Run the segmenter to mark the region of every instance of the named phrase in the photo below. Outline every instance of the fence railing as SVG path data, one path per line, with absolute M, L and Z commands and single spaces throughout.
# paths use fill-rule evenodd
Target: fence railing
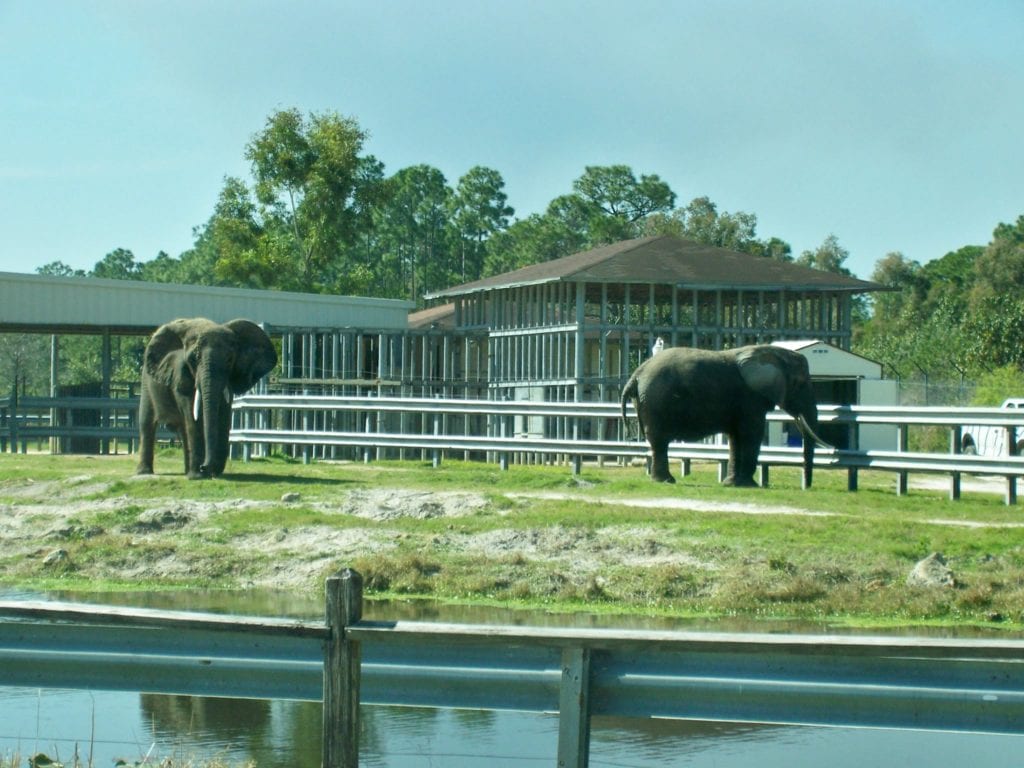
M 307 459 L 341 448 L 366 461 L 416 450 L 439 464 L 445 455 L 475 455 L 499 462 L 505 469 L 514 460 L 544 461 L 565 459 L 577 473 L 585 459 L 647 458 L 649 446 L 636 435 L 626 438 L 619 403 L 530 402 L 411 398 L 259 395 L 236 399 L 236 422 L 231 438 L 248 455 L 253 446 L 279 446 Z M 818 408 L 820 423 L 847 430 L 849 446 L 859 445 L 858 432 L 863 425 L 892 425 L 894 450 L 818 449 L 815 454 L 815 468 L 845 470 L 849 490 L 857 490 L 859 470 L 871 469 L 896 473 L 896 493 L 907 494 L 910 473 L 948 474 L 950 479 L 949 498 L 960 499 L 963 473 L 1003 477 L 1005 503 L 1017 503 L 1017 480 L 1024 475 L 1024 457 L 966 455 L 959 453 L 961 430 L 966 425 L 992 426 L 1013 431 L 1024 425 L 1024 413 L 994 408 L 963 408 L 823 405 Z M 684 474 L 693 460 L 718 462 L 723 473 L 729 449 L 722 441 L 671 444 L 668 456 L 683 463 Z M 911 426 L 939 427 L 950 431 L 949 453 L 913 452 L 906 449 Z M 801 466 L 802 449 L 765 444 L 759 458 L 762 485 L 767 483 L 770 466 Z M 793 421 L 778 410 L 767 417 L 773 424 Z M 402 429 L 401 415 L 415 420 L 417 432 Z M 617 439 L 596 439 L 591 436 L 601 432 L 624 436 Z M 341 421 L 351 428 L 335 428 Z
M 586 458 L 626 460 L 648 457 L 647 445 L 623 426 L 618 403 L 501 401 L 388 397 L 341 397 L 294 395 L 249 395 L 235 400 L 235 424 L 230 437 L 243 457 L 249 457 L 257 446 L 278 446 L 305 458 L 346 455 L 367 460 L 416 452 L 439 464 L 445 455 L 493 460 L 507 468 L 512 462 L 567 460 L 576 472 Z M 849 490 L 857 490 L 859 470 L 870 469 L 896 473 L 896 492 L 908 493 L 910 473 L 948 474 L 950 499 L 960 498 L 963 474 L 1001 476 L 1006 504 L 1017 503 L 1017 480 L 1024 475 L 1024 457 L 959 454 L 963 427 L 971 424 L 1003 429 L 1012 437 L 1024 426 L 1024 411 L 993 408 L 968 408 L 822 405 L 818 407 L 820 424 L 846 431 L 848 449 L 816 450 L 815 468 L 845 470 Z M 54 438 L 78 436 L 124 441 L 130 451 L 137 439 L 136 422 L 137 399 L 73 398 L 0 399 L 0 451 Z M 682 462 L 684 473 L 692 460 L 715 461 L 722 467 L 729 457 L 726 444 L 720 443 L 673 443 L 669 457 Z M 950 431 L 948 452 L 913 452 L 906 449 L 911 427 L 936 427 Z M 799 449 L 767 444 L 760 453 L 761 482 L 766 484 L 771 466 L 800 466 L 803 457 Z M 893 450 L 857 450 L 861 427 L 886 424 L 893 428 Z M 100 426 L 57 423 L 52 414 L 89 409 L 108 414 Z M 788 415 L 778 411 L 768 415 L 772 423 L 790 422 Z M 1014 439 L 1004 441 L 1014 451 Z M 161 439 L 173 437 L 162 429 Z
M 0 601 L 0 685 L 139 691 L 170 694 L 322 701 L 324 706 L 323 765 L 327 768 L 354 768 L 359 762 L 359 704 L 556 712 L 559 716 L 558 766 L 587 766 L 592 715 L 674 718 L 776 724 L 885 727 L 1001 734 L 1024 734 L 1024 641 L 1008 639 L 953 639 L 570 629 L 369 621 L 361 620 L 362 579 L 348 569 L 327 580 L 325 622 L 309 622 L 55 603 Z

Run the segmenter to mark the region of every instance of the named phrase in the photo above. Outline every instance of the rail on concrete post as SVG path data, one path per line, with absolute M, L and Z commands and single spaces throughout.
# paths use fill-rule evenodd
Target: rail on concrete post
M 326 622 L 328 630 L 323 683 L 323 745 L 322 768 L 357 768 L 359 755 L 359 715 L 361 659 L 360 641 L 348 639 L 346 629 L 362 619 L 362 577 L 356 571 L 345 569 L 326 580 Z

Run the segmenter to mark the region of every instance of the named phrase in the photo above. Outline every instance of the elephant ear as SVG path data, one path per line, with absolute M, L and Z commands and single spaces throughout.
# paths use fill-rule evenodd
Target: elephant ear
M 270 339 L 263 329 L 251 321 L 240 319 L 236 319 L 224 324 L 235 334 L 236 342 L 235 363 L 229 375 L 229 385 L 233 394 L 240 395 L 252 388 L 258 380 L 271 371 L 277 363 L 277 354 Z
M 165 363 L 166 358 L 171 353 L 185 348 L 185 338 L 187 331 L 186 320 L 175 320 L 159 327 L 147 344 L 144 355 L 143 366 L 146 373 L 156 380 L 168 386 L 172 385 L 172 377 L 173 367 Z
M 747 387 L 781 407 L 785 401 L 786 389 L 786 380 L 785 371 L 774 349 L 766 346 L 746 347 L 738 351 L 736 357 L 740 374 Z

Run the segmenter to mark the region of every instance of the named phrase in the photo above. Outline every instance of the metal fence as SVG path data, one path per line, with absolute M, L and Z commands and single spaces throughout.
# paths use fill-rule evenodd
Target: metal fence
M 570 629 L 361 621 L 361 577 L 349 570 L 328 579 L 324 623 L 54 603 L 0 602 L 0 685 L 140 691 L 171 694 L 322 701 L 324 705 L 324 767 L 353 768 L 359 762 L 358 721 L 360 704 L 557 712 L 559 717 L 557 766 L 587 766 L 593 715 L 719 720 L 754 723 L 884 727 L 1003 734 L 1024 734 L 1024 640 L 951 639 Z
M 506 469 L 511 463 L 566 461 L 577 473 L 585 460 L 647 459 L 649 446 L 635 435 L 628 438 L 619 403 L 533 402 L 408 398 L 259 395 L 235 400 L 236 419 L 231 438 L 248 457 L 255 446 L 275 447 L 306 459 L 343 456 L 365 460 L 416 455 L 440 463 L 444 456 L 473 457 L 499 462 Z M 908 493 L 910 473 L 948 474 L 950 499 L 960 499 L 963 474 L 1000 476 L 1004 481 L 1004 502 L 1017 503 L 1017 480 L 1024 475 L 1024 457 L 963 455 L 960 451 L 962 427 L 971 424 L 1007 429 L 1011 435 L 1024 424 L 1023 412 L 993 408 L 960 408 L 821 405 L 818 410 L 820 423 L 846 432 L 846 449 L 816 450 L 815 468 L 846 471 L 848 489 L 857 490 L 860 469 L 895 472 L 897 494 Z M 669 448 L 669 457 L 682 463 L 684 475 L 693 460 L 718 462 L 723 475 L 729 446 L 720 442 L 676 443 Z M 761 483 L 767 484 L 771 466 L 801 466 L 802 449 L 765 444 L 759 456 Z M 915 427 L 938 428 L 949 431 L 948 452 L 909 452 L 909 431 Z M 893 428 L 893 451 L 857 450 L 861 427 L 884 424 Z M 776 411 L 768 416 L 770 424 L 792 421 L 784 412 Z M 417 432 L 401 429 L 410 425 L 395 418 L 403 416 L 416 420 Z M 350 429 L 336 428 L 344 414 Z M 598 439 L 594 435 L 614 435 L 616 439 Z
M 231 439 L 242 458 L 277 449 L 308 460 L 319 457 L 370 460 L 388 458 L 428 458 L 438 465 L 445 456 L 498 462 L 505 468 L 514 463 L 567 462 L 577 473 L 585 459 L 626 461 L 648 457 L 648 445 L 626 429 L 618 403 L 501 401 L 388 397 L 342 397 L 299 395 L 250 395 L 236 399 Z M 997 476 L 1003 478 L 1005 503 L 1017 503 L 1017 480 L 1024 475 L 1024 457 L 963 455 L 960 451 L 963 426 L 980 425 L 1003 429 L 1015 437 L 1024 425 L 1024 411 L 993 408 L 906 407 L 821 405 L 818 410 L 821 424 L 839 432 L 848 448 L 816 451 L 815 468 L 846 471 L 848 488 L 856 491 L 860 469 L 894 472 L 897 493 L 908 493 L 910 473 L 947 474 L 950 498 L 960 499 L 963 474 Z M 137 399 L 69 398 L 24 398 L 18 403 L 0 401 L 0 450 L 25 450 L 27 445 L 74 434 L 94 436 L 116 447 L 121 440 L 130 452 L 135 444 Z M 690 460 L 713 461 L 724 467 L 729 451 L 723 442 L 673 443 L 668 454 L 688 471 Z M 761 483 L 767 483 L 771 466 L 801 466 L 801 449 L 765 444 L 760 455 Z M 948 432 L 947 451 L 908 451 L 910 430 L 917 428 L 939 429 Z M 858 450 L 860 429 L 874 425 L 889 425 L 893 430 L 892 450 Z M 106 414 L 101 426 L 80 427 L 60 421 L 54 413 L 92 407 Z M 769 414 L 769 423 L 790 422 L 790 418 L 780 411 Z M 1015 453 L 1015 439 L 1005 441 Z M 174 437 L 161 430 L 162 440 Z

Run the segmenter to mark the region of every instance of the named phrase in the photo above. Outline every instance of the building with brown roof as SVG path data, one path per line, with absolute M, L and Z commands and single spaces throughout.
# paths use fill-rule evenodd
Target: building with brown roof
M 410 316 L 415 320 L 429 316 L 433 328 L 447 327 L 479 349 L 486 347 L 488 364 L 487 380 L 492 397 L 553 400 L 613 400 L 633 369 L 648 356 L 659 337 L 666 346 L 692 346 L 715 349 L 782 340 L 816 339 L 848 351 L 851 345 L 853 297 L 884 287 L 854 278 L 668 236 L 656 236 L 616 243 L 428 294 L 426 300 L 448 300 L 447 310 L 435 307 Z

